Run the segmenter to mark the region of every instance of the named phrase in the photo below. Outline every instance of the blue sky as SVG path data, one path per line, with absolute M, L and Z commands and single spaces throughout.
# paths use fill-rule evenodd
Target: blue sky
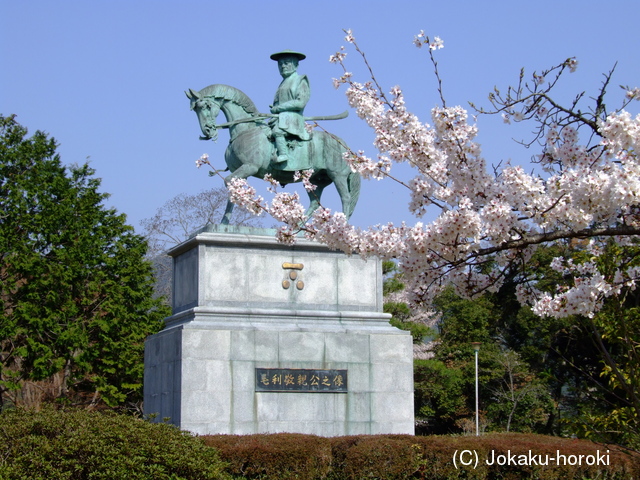
M 152 216 L 163 203 L 182 192 L 197 192 L 223 183 L 195 167 L 195 160 L 206 151 L 216 165 L 222 165 L 229 134 L 223 130 L 217 143 L 200 141 L 197 121 L 183 92 L 216 83 L 230 84 L 246 92 L 262 111 L 267 111 L 281 77 L 269 54 L 288 48 L 307 54 L 298 71 L 308 75 L 313 90 L 306 115 L 332 115 L 348 108 L 343 90 L 334 90 L 331 79 L 341 74 L 339 67 L 327 61 L 344 43 L 342 28 L 351 28 L 384 87 L 402 86 L 410 109 L 428 122 L 430 109 L 438 103 L 436 84 L 426 51 L 415 48 L 411 40 L 421 30 L 444 39 L 445 48 L 437 53 L 447 104 L 487 104 L 486 97 L 495 85 L 505 88 L 516 82 L 520 67 L 537 71 L 575 55 L 579 62 L 578 71 L 567 78 L 558 94 L 566 99 L 584 90 L 595 93 L 605 73 L 618 63 L 610 94 L 609 109 L 618 105 L 623 94 L 616 85 L 640 86 L 639 33 L 636 1 L 452 1 L 446 2 L 418 1 L 194 1 L 17 1 L 1 0 L 0 5 L 0 114 L 14 114 L 32 132 L 43 129 L 58 140 L 63 163 L 89 162 L 102 180 L 102 190 L 111 194 L 109 205 L 128 215 L 129 223 L 140 230 L 140 220 Z M 415 222 L 407 211 L 408 197 L 402 187 L 389 182 L 364 181 L 361 199 L 351 220 L 358 226 L 404 220 Z M 480 142 L 489 165 L 511 158 L 514 163 L 526 163 L 533 153 L 518 147 L 510 138 L 521 135 L 514 126 L 505 126 L 499 118 L 480 117 Z M 352 148 L 374 155 L 369 128 L 352 113 L 348 119 L 323 123 L 325 128 L 345 139 Z M 347 62 L 357 79 L 366 80 L 365 71 L 352 49 Z M 328 207 L 338 208 L 336 191 L 331 186 L 325 193 Z

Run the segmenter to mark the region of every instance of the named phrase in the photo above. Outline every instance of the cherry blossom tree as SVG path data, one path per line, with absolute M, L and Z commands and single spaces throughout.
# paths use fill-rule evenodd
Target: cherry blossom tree
M 612 274 L 601 269 L 598 260 L 607 238 L 624 245 L 634 245 L 640 233 L 640 164 L 637 153 L 640 146 L 640 115 L 634 118 L 625 108 L 631 101 L 640 99 L 640 89 L 626 87 L 619 108 L 608 112 L 604 100 L 614 70 L 607 74 L 597 95 L 585 110 L 586 94 L 580 94 L 567 106 L 555 101 L 551 94 L 558 82 L 578 67 L 574 57 L 542 72 L 534 72 L 529 79 L 522 70 L 518 84 L 503 93 L 496 89 L 489 97 L 490 108 L 471 107 L 476 114 L 501 115 L 505 122 L 530 122 L 534 127 L 533 139 L 526 145 L 540 147 L 532 173 L 517 165 L 489 165 L 475 139 L 479 130 L 464 107 L 446 105 L 435 55 L 445 44 L 420 32 L 413 41 L 417 47 L 426 47 L 438 81 L 441 105 L 431 110 L 431 123 L 424 123 L 408 110 L 400 87 L 393 87 L 388 93 L 379 85 L 370 67 L 371 78 L 363 83 L 356 81 L 346 65 L 347 51 L 344 47 L 329 59 L 344 69 L 334 83 L 337 88 L 345 88 L 349 104 L 374 132 L 376 157 L 350 151 L 345 156 L 352 169 L 364 177 L 398 182 L 406 187 L 410 200 L 409 210 L 419 219 L 437 210 L 434 221 L 395 225 L 391 223 L 362 229 L 349 224 L 342 213 L 320 208 L 304 223 L 304 210 L 295 194 L 277 192 L 271 202 L 256 197 L 255 192 L 244 180 L 235 180 L 228 185 L 232 201 L 253 211 L 268 211 L 285 224 L 279 231 L 280 241 L 293 242 L 298 231 L 333 248 L 364 257 L 373 256 L 396 260 L 412 303 L 427 305 L 448 284 L 459 294 L 471 297 L 499 288 L 507 272 L 523 267 L 538 246 L 561 241 L 585 240 L 589 259 L 579 263 L 567 258 L 555 258 L 550 267 L 573 277 L 573 284 L 552 293 L 537 290 L 535 278 L 521 284 L 518 293 L 520 302 L 529 303 L 537 314 L 561 317 L 576 314 L 591 316 L 602 307 L 604 299 L 636 286 L 640 272 L 640 266 L 624 259 Z M 394 164 L 410 164 L 415 175 L 409 180 L 394 177 Z M 369 67 L 351 31 L 344 38 Z
M 414 225 L 389 223 L 361 229 L 349 224 L 344 214 L 320 207 L 308 220 L 296 194 L 278 192 L 278 185 L 269 178 L 274 196 L 270 201 L 257 196 L 253 188 L 240 178 L 228 183 L 231 200 L 255 213 L 268 212 L 284 224 L 277 235 L 281 241 L 292 243 L 300 232 L 335 249 L 366 257 L 375 256 L 396 262 L 409 302 L 430 309 L 433 301 L 448 285 L 462 297 L 472 298 L 497 290 L 517 277 L 517 298 L 522 305 L 529 305 L 536 316 L 563 319 L 588 333 L 595 346 L 596 363 L 603 367 L 595 388 L 616 404 L 585 423 L 586 433 L 626 432 L 622 443 L 639 447 L 640 396 L 637 389 L 638 351 L 636 287 L 640 277 L 640 115 L 633 117 L 626 107 L 640 98 L 640 89 L 623 86 L 617 101 L 610 92 L 615 67 L 603 76 L 602 86 L 591 97 L 583 91 L 567 102 L 557 101 L 557 87 L 579 67 L 576 58 L 569 58 L 546 70 L 528 75 L 523 69 L 514 86 L 491 92 L 486 107 L 470 104 L 470 109 L 447 105 L 435 57 L 444 46 L 442 39 L 419 32 L 413 43 L 424 50 L 433 65 L 440 105 L 432 109 L 430 123 L 424 123 L 407 108 L 401 87 L 382 88 L 351 31 L 346 31 L 344 46 L 329 59 L 343 69 L 334 86 L 344 88 L 349 104 L 374 132 L 375 156 L 349 150 L 345 157 L 352 169 L 366 178 L 395 182 L 405 187 L 409 198 L 409 210 L 418 220 Z M 531 127 L 531 136 L 520 143 L 537 152 L 532 161 L 518 165 L 484 158 L 477 140 L 478 128 L 474 118 L 486 115 L 500 116 L 506 124 L 523 123 Z M 357 81 L 347 66 L 348 50 L 367 66 L 370 76 L 363 82 Z M 533 254 L 542 246 L 559 253 L 544 267 L 531 268 Z M 396 173 L 398 163 L 410 166 L 412 179 Z M 554 283 L 539 275 L 542 270 L 563 280 Z M 205 156 L 198 164 L 209 163 Z

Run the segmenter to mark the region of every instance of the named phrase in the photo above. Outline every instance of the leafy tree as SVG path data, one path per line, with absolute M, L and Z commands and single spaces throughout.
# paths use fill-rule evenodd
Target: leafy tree
M 503 334 L 503 320 L 495 296 L 486 294 L 473 300 L 462 298 L 452 289 L 447 289 L 434 300 L 433 306 L 441 316 L 438 325 L 439 332 L 433 349 L 434 357 L 429 366 L 433 371 L 424 374 L 426 364 L 415 362 L 416 406 L 417 415 L 431 414 L 426 423 L 433 433 L 452 432 L 464 427 L 475 414 L 475 355 L 471 342 L 480 341 L 479 362 L 480 408 L 484 423 L 491 430 L 538 432 L 544 431 L 548 421 L 555 411 L 548 389 L 547 377 L 534 370 L 505 341 Z M 444 384 L 456 399 L 438 393 Z M 450 406 L 455 402 L 457 407 L 453 415 Z
M 385 297 L 393 293 L 396 293 L 404 290 L 405 286 L 402 282 L 398 267 L 396 263 L 390 260 L 386 260 L 382 262 L 383 274 L 385 278 L 383 282 L 383 294 Z
M 465 376 L 465 372 L 459 368 L 451 368 L 441 361 L 436 359 L 428 359 L 426 360 L 414 360 L 415 414 L 418 426 L 417 431 L 432 434 L 445 434 L 456 430 L 456 421 L 462 418 L 469 417 L 474 413 L 465 395 L 469 386 L 469 381 Z
M 492 428 L 562 434 L 577 434 L 603 441 L 620 443 L 637 448 L 638 440 L 637 402 L 639 357 L 637 348 L 640 332 L 637 309 L 640 299 L 636 291 L 626 288 L 604 300 L 602 309 L 591 317 L 576 315 L 568 317 L 536 316 L 528 306 L 521 306 L 515 298 L 518 283 L 535 281 L 542 291 L 561 288 L 571 282 L 571 277 L 549 267 L 550 259 L 562 255 L 578 262 L 587 252 L 585 245 L 572 242 L 538 249 L 525 269 L 512 272 L 498 292 L 472 300 L 461 298 L 449 289 L 435 299 L 433 306 L 441 312 L 440 335 L 435 350 L 435 359 L 444 362 L 448 368 L 461 371 L 463 380 L 472 378 L 470 340 L 477 338 L 483 342 L 479 357 L 481 407 Z M 603 244 L 599 261 L 604 263 L 600 268 L 612 276 L 617 264 L 635 265 L 640 250 L 633 244 L 625 246 L 612 241 Z M 463 392 L 467 408 L 471 408 L 472 388 L 467 380 Z
M 0 322 L 0 404 L 40 402 L 43 396 L 29 397 L 38 389 L 46 391 L 49 398 L 80 404 L 106 403 L 111 406 L 133 404 L 141 399 L 144 339 L 161 328 L 161 320 L 169 312 L 153 297 L 153 271 L 145 257 L 147 244 L 126 222 L 125 216 L 103 205 L 107 195 L 99 192 L 100 180 L 93 177 L 94 172 L 87 164 L 65 168 L 56 153 L 56 141 L 39 131 L 27 139 L 27 130 L 17 123 L 14 116 L 0 117 Z
M 519 307 L 515 297 L 518 283 L 534 283 L 541 292 L 565 291 L 571 288 L 573 278 L 570 265 L 596 261 L 599 269 L 609 279 L 614 279 L 621 269 L 631 269 L 637 266 L 640 253 L 639 245 L 634 240 L 624 241 L 606 240 L 602 242 L 566 242 L 539 248 L 525 267 L 512 273 L 495 296 L 495 303 L 501 306 L 499 331 L 504 343 L 517 352 L 539 379 L 544 381 L 557 407 L 548 420 L 548 432 L 577 433 L 600 440 L 617 442 L 638 448 L 640 435 L 638 395 L 638 371 L 640 364 L 637 346 L 640 339 L 640 326 L 637 319 L 638 294 L 634 288 L 622 285 L 603 300 L 599 311 L 590 315 L 574 315 L 566 317 L 537 316 L 527 307 Z M 552 266 L 555 258 L 567 258 L 569 264 Z
M 546 425 L 548 418 L 554 409 L 545 381 L 536 376 L 514 351 L 507 350 L 499 353 L 496 358 L 497 367 L 494 372 L 494 379 L 489 383 L 488 388 L 491 393 L 491 400 L 486 407 L 487 415 L 496 424 L 501 426 L 508 432 L 512 430 L 523 432 L 538 431 Z
M 473 357 L 473 349 L 470 342 L 481 342 L 484 350 L 493 343 L 489 327 L 493 325 L 497 312 L 489 297 L 484 296 L 474 300 L 469 300 L 458 296 L 453 289 L 447 289 L 433 301 L 433 308 L 441 314 L 439 325 L 438 345 L 434 349 L 436 357 L 444 360 L 448 358 L 460 358 L 461 353 L 465 359 Z
M 635 288 L 623 287 L 603 301 L 603 307 L 591 316 L 577 316 L 574 320 L 573 336 L 580 335 L 595 361 L 584 362 L 582 358 L 573 358 L 568 351 L 563 352 L 563 356 L 584 379 L 584 388 L 577 391 L 581 401 L 576 409 L 578 414 L 572 419 L 573 427 L 586 436 L 599 440 L 619 442 L 640 450 L 640 293 Z M 638 268 L 640 264 L 640 246 L 637 242 L 625 243 L 609 241 L 601 245 L 601 252 L 597 259 L 601 271 L 612 279 L 621 268 Z M 584 256 L 587 252 L 579 252 L 576 257 Z

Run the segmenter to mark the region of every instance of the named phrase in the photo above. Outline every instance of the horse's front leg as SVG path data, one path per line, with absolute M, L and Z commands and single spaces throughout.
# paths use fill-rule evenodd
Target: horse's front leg
M 259 166 L 247 164 L 242 165 L 242 166 L 226 177 L 224 181 L 226 186 L 228 186 L 230 181 L 235 178 L 247 179 L 250 176 L 257 174 L 259 170 Z M 229 200 L 228 200 L 224 215 L 221 221 L 221 224 L 225 225 L 229 224 L 231 217 L 232 212 L 234 208 L 234 204 Z

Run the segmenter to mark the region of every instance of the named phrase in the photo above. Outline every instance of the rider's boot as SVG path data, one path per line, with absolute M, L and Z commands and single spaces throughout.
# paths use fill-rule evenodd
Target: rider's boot
M 286 163 L 289 159 L 288 150 L 284 136 L 277 135 L 275 137 L 275 141 L 277 153 L 277 158 L 275 159 L 275 163 Z

